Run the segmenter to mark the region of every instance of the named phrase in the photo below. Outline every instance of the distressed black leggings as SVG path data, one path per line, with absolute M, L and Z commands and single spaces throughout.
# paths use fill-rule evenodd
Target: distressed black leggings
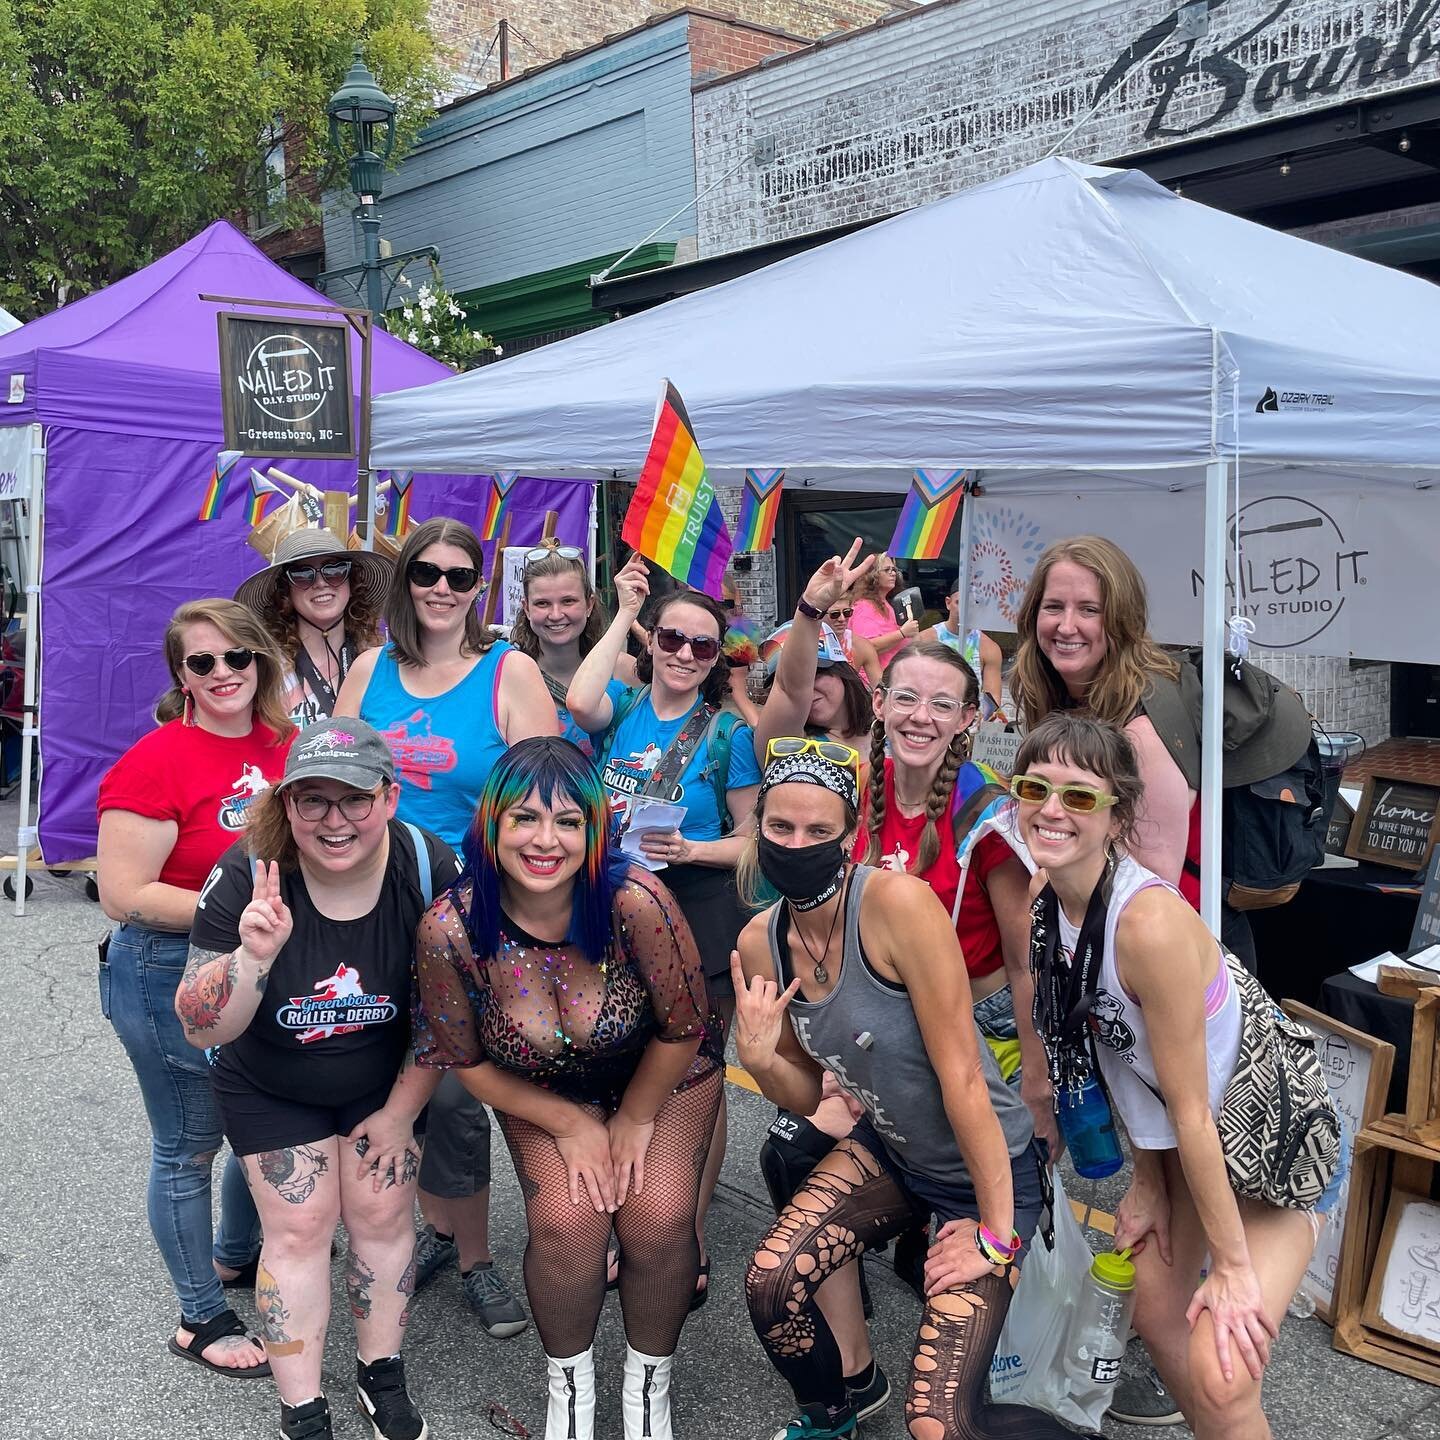
M 757 1250 L 745 1279 L 752 1325 L 773 1364 L 792 1389 L 801 1408 L 823 1406 L 832 1420 L 840 1417 L 848 1406 L 839 1349 L 813 1296 L 824 1280 L 865 1251 L 929 1218 L 862 1142 L 852 1138 L 840 1141 L 799 1190 Z M 989 1275 L 926 1300 L 917 1338 L 905 1411 L 910 1434 L 921 1440 L 1071 1440 L 1074 1433 L 1045 1413 L 1022 1406 L 984 1404 L 984 1387 L 1012 1293 L 1006 1277 Z

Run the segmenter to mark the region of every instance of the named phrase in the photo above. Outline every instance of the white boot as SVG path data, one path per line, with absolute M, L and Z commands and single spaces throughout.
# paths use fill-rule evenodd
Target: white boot
M 548 1403 L 545 1440 L 593 1440 L 595 1403 L 593 1347 L 569 1359 L 557 1359 L 547 1355 L 548 1383 Z
M 625 1440 L 673 1440 L 670 1412 L 670 1383 L 674 1356 L 657 1357 L 638 1352 L 627 1345 L 622 1397 Z

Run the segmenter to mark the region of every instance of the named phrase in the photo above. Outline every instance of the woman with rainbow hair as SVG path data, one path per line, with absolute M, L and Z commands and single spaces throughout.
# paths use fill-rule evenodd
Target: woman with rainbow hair
M 524 740 L 506 751 L 482 788 L 460 881 L 426 913 L 417 933 L 414 1044 L 420 1066 L 455 1070 L 468 1092 L 495 1108 L 525 1193 L 529 1238 L 523 1267 L 532 1313 L 547 1356 L 549 1388 L 546 1440 L 590 1440 L 594 1432 L 595 1388 L 592 1344 L 606 1289 L 607 1247 L 613 1225 L 624 1251 L 619 1287 L 627 1339 L 623 1402 L 625 1440 L 671 1440 L 669 1372 L 701 1264 L 695 1225 L 699 1184 L 721 1097 L 721 1060 L 697 945 L 665 885 L 642 868 L 628 868 L 609 844 L 609 806 L 598 774 L 574 745 L 555 736 Z

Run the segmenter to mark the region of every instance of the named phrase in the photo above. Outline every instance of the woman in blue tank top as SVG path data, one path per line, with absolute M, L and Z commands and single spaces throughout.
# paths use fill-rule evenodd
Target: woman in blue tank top
M 413 528 L 402 546 L 386 597 L 385 618 L 390 644 L 363 652 L 351 666 L 336 702 L 336 715 L 358 715 L 380 732 L 390 746 L 400 783 L 397 817 L 433 832 L 462 855 L 483 781 L 509 745 L 531 736 L 556 734 L 555 710 L 535 662 L 483 628 L 475 604 L 482 594 L 483 552 L 475 533 L 460 521 L 436 517 Z M 451 1259 L 458 1259 L 465 1295 L 489 1334 L 500 1339 L 520 1332 L 528 1323 L 522 1307 L 509 1292 L 490 1255 L 488 1231 L 490 1131 L 484 1107 L 448 1076 L 430 1103 L 425 1151 L 419 1178 L 419 1202 L 427 1223 L 417 1247 L 417 1289 Z

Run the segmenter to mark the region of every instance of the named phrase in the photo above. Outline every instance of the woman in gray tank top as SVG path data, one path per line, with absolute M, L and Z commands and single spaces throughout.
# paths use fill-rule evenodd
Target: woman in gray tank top
M 941 1440 L 988 1436 L 1059 1440 L 1073 1433 L 1038 1410 L 985 1404 L 981 1396 L 1011 1295 L 1010 1272 L 1043 1209 L 1041 1166 L 1027 1107 L 1003 1081 L 973 1022 L 967 973 L 949 915 L 926 884 L 914 877 L 847 862 L 858 823 L 857 754 L 828 740 L 771 740 L 756 810 L 756 836 L 741 864 L 742 882 L 757 870 L 785 898 L 750 922 L 733 957 L 738 1055 L 769 1100 L 802 1116 L 816 1110 L 826 1071 L 865 1109 L 861 1121 L 818 1165 L 756 1251 L 745 1282 L 752 1323 L 772 1363 L 794 1391 L 798 1413 L 774 1440 L 836 1440 L 856 1432 L 838 1347 L 814 1296 L 824 1281 L 862 1253 L 935 1215 L 939 1226 L 925 1266 L 926 1298 L 905 1412 L 912 1431 Z

